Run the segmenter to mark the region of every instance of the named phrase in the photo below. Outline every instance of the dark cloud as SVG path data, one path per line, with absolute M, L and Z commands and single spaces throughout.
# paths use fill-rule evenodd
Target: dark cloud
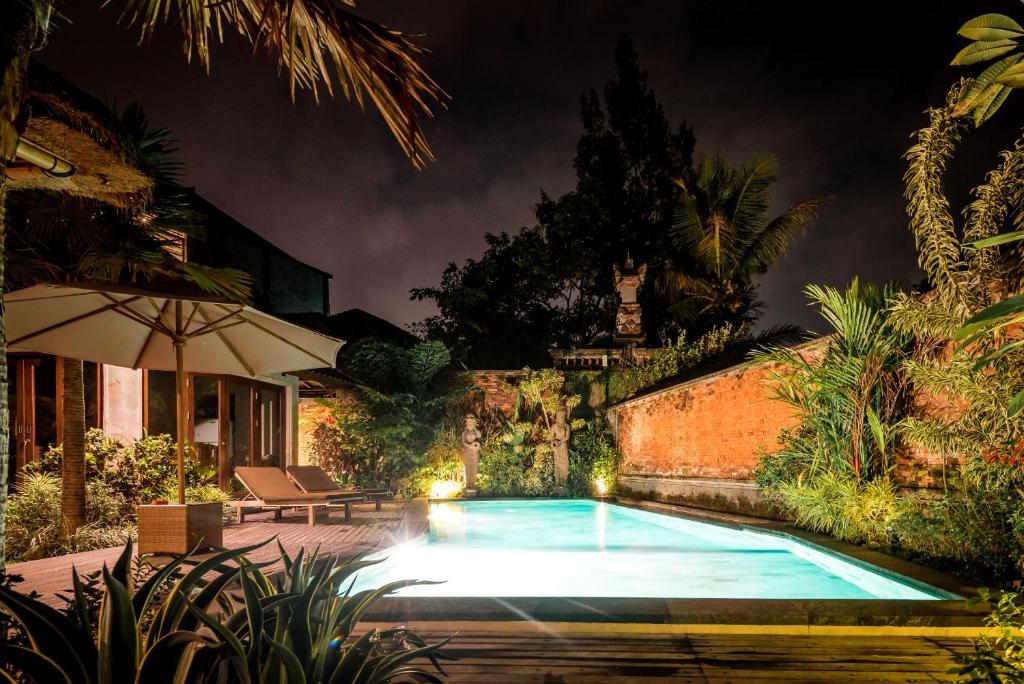
M 838 6 L 814 2 L 559 2 L 523 0 L 517 3 L 364 1 L 359 10 L 422 38 L 432 52 L 426 66 L 454 97 L 431 125 L 430 138 L 439 160 L 422 172 L 412 172 L 376 114 L 361 115 L 342 103 L 327 101 L 316 107 L 305 95 L 293 106 L 273 64 L 230 42 L 215 54 L 211 75 L 182 61 L 173 28 L 162 29 L 151 46 L 138 48 L 133 34 L 115 26 L 116 12 L 77 4 L 40 59 L 100 97 L 143 102 L 152 121 L 177 132 L 187 166 L 187 180 L 218 205 L 299 258 L 334 274 L 332 305 L 336 311 L 356 305 L 401 323 L 411 322 L 430 312 L 429 304 L 408 301 L 409 288 L 436 283 L 446 263 L 479 255 L 485 231 L 513 230 L 530 222 L 540 187 L 557 194 L 572 187 L 579 94 L 602 85 L 612 73 L 614 45 L 621 32 L 630 34 L 670 118 L 694 125 L 700 155 L 722 152 L 735 162 L 754 152 L 772 152 L 782 163 L 775 208 L 818 194 L 836 195 L 811 233 L 762 282 L 762 296 L 770 306 L 764 323 L 816 323 L 799 292 L 809 282 L 841 284 L 857 273 L 866 279 L 918 278 L 911 238 L 906 229 L 900 179 L 908 134 L 924 121 L 921 110 L 938 103 L 958 72 L 945 65 L 957 47 L 956 28 L 983 8 L 972 2 L 863 2 Z M 999 144 L 1007 145 L 1022 108 L 1016 95 L 998 120 L 975 141 L 953 176 L 956 193 L 991 160 Z M 1019 13 L 1019 2 L 992 0 L 983 10 Z

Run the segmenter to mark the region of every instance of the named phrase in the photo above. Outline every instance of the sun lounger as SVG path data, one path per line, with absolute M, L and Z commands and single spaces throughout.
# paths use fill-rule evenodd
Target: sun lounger
M 244 521 L 245 508 L 271 509 L 275 511 L 275 519 L 280 519 L 282 510 L 288 508 L 306 508 L 310 525 L 315 524 L 315 514 L 317 508 L 344 508 L 346 521 L 351 520 L 351 507 L 353 503 L 366 502 L 366 497 L 359 493 L 329 492 L 309 493 L 299 490 L 289 479 L 283 471 L 275 467 L 236 467 L 235 476 L 248 492 L 246 498 L 230 502 L 237 510 L 240 522 Z
M 349 495 L 356 494 L 364 496 L 368 500 L 374 502 L 376 511 L 381 511 L 381 500 L 393 498 L 393 493 L 386 489 L 352 489 L 346 490 L 340 489 L 335 481 L 320 466 L 288 466 L 286 469 L 287 475 L 303 493 L 314 494 Z

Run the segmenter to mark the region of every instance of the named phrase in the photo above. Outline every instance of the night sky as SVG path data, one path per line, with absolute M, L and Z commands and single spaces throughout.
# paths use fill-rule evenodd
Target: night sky
M 187 181 L 211 201 L 298 258 L 333 274 L 332 311 L 359 307 L 404 325 L 432 312 L 430 303 L 408 301 L 409 288 L 436 284 L 446 263 L 480 255 L 485 231 L 512 231 L 533 221 L 532 208 L 542 189 L 558 195 L 574 186 L 572 161 L 579 132 L 578 105 L 582 90 L 602 87 L 613 72 L 614 47 L 621 33 L 629 34 L 671 121 L 687 120 L 695 129 L 698 156 L 723 152 L 734 163 L 757 151 L 775 154 L 781 161 L 776 208 L 820 193 L 837 196 L 813 229 L 762 282 L 761 296 L 769 305 L 762 324 L 797 323 L 820 328 L 800 293 L 807 282 L 841 284 L 857 273 L 864 279 L 920 278 L 904 212 L 901 178 L 909 134 L 925 122 L 922 110 L 938 103 L 961 70 L 945 65 L 964 43 L 954 33 L 965 20 L 989 10 L 1023 18 L 1024 8 L 1014 0 L 826 3 L 705 0 L 701 2 L 416 1 L 362 0 L 359 12 L 404 32 L 425 34 L 419 41 L 432 51 L 423 64 L 453 98 L 426 128 L 438 160 L 420 172 L 412 170 L 375 111 L 362 115 L 341 100 L 315 104 L 304 94 L 294 106 L 273 64 L 230 39 L 215 52 L 210 76 L 183 60 L 175 28 L 159 29 L 152 45 L 137 48 L 135 33 L 116 26 L 118 0 L 105 10 L 95 10 L 98 0 L 64 2 L 69 23 L 57 31 L 39 59 L 94 95 L 119 102 L 141 101 L 153 125 L 172 127 L 180 141 Z M 1010 145 L 1024 109 L 1024 94 L 1016 93 L 983 131 L 972 136 L 952 173 L 955 194 L 993 164 L 997 150 Z

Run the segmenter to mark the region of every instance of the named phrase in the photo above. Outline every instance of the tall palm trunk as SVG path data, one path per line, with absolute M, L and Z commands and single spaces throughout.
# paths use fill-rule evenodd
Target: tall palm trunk
M 12 9 L 6 9 L 0 16 L 0 294 L 3 290 L 5 254 L 4 241 L 6 230 L 6 199 L 8 187 L 5 173 L 8 163 L 13 159 L 20 136 L 19 120 L 24 96 L 29 57 L 36 42 L 39 16 L 30 5 L 16 3 Z M 5 536 L 6 503 L 8 494 L 9 464 L 9 418 L 5 320 L 2 301 L 0 298 L 0 574 L 6 569 Z
M 63 358 L 63 415 L 62 419 L 63 439 L 61 514 L 60 531 L 61 537 L 66 537 L 73 533 L 85 523 L 85 432 L 86 428 L 84 392 L 83 363 L 81 359 Z

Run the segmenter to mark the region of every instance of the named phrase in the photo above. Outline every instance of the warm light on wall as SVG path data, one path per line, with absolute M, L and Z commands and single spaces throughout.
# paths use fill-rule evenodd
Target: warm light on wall
M 430 494 L 430 498 L 441 499 L 452 498 L 462 490 L 461 482 L 455 481 L 435 480 L 431 487 Z
M 596 490 L 599 496 L 603 496 L 607 494 L 607 486 L 606 482 L 602 479 L 595 479 L 594 483 Z

